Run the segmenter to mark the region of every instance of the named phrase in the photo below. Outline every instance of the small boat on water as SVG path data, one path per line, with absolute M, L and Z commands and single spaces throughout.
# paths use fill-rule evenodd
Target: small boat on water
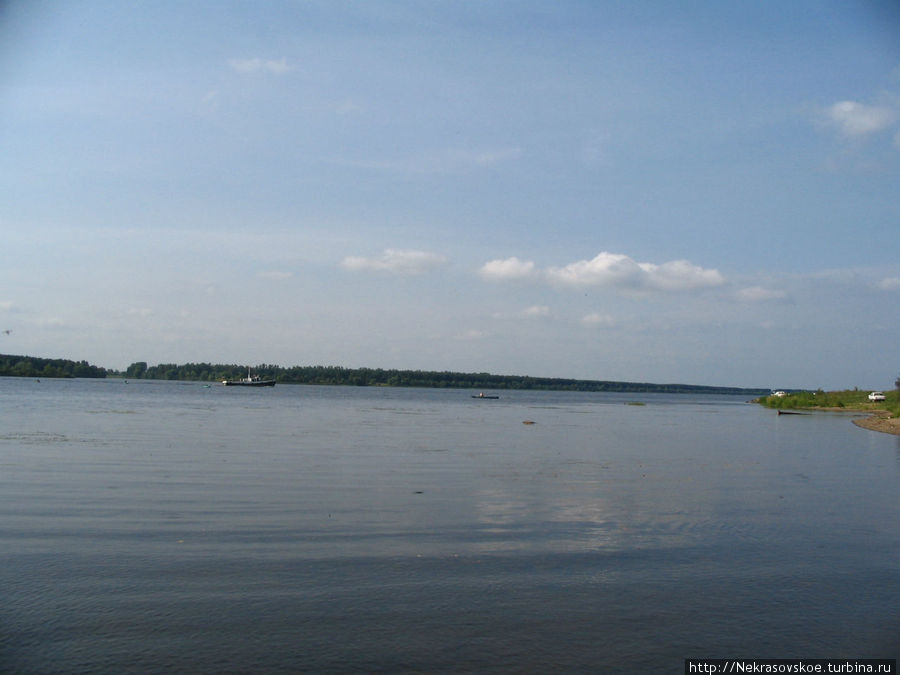
M 481 399 L 498 399 L 501 397 L 498 395 L 485 395 L 483 392 L 476 395 L 472 395 L 472 398 Z
M 258 376 L 251 375 L 250 369 L 249 368 L 247 377 L 237 380 L 223 380 L 222 384 L 226 386 L 242 386 L 259 387 L 274 386 L 276 382 L 274 379 L 263 380 Z

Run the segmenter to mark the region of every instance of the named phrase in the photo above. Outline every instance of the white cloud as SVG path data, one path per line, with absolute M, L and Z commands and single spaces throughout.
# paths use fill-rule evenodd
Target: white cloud
M 467 152 L 455 153 L 462 163 L 472 163 L 480 165 L 491 165 L 519 158 L 523 153 L 522 149 L 517 147 L 478 152 L 474 153 Z
M 582 319 L 583 323 L 605 327 L 611 327 L 615 325 L 615 320 L 611 315 L 598 313 L 597 311 L 584 316 Z
M 781 290 L 769 289 L 759 286 L 754 286 L 739 290 L 737 294 L 738 300 L 749 302 L 761 302 L 773 300 L 781 300 L 787 297 L 786 291 Z
M 606 162 L 608 158 L 607 145 L 609 141 L 609 134 L 605 132 L 599 132 L 595 131 L 590 134 L 582 148 L 582 158 L 585 163 L 590 165 L 601 164 Z
M 419 275 L 447 263 L 446 258 L 437 254 L 415 250 L 408 250 L 386 249 L 383 255 L 377 258 L 353 257 L 346 257 L 341 264 L 344 268 L 353 271 L 365 271 L 384 272 L 406 276 Z
M 511 257 L 504 260 L 495 260 L 487 262 L 480 268 L 479 273 L 482 278 L 492 281 L 504 281 L 525 279 L 534 276 L 535 272 L 535 264 L 531 261 L 522 261 L 515 257 Z
M 270 270 L 272 271 L 262 271 L 257 274 L 258 277 L 267 279 L 276 280 L 285 280 L 289 279 L 293 277 L 293 273 L 288 271 Z
M 248 59 L 230 59 L 228 62 L 229 66 L 236 72 L 242 74 L 268 73 L 281 75 L 291 71 L 295 67 L 288 65 L 285 58 L 278 60 L 269 60 L 258 58 L 250 58 Z
M 722 285 L 725 281 L 722 275 L 716 269 L 704 269 L 685 260 L 670 261 L 662 264 L 640 263 L 625 255 L 606 252 L 602 252 L 590 260 L 581 260 L 560 268 L 549 268 L 545 274 L 551 282 L 574 286 L 606 286 L 640 290 L 680 291 L 700 289 Z
M 827 111 L 827 116 L 830 123 L 838 128 L 843 135 L 850 137 L 861 137 L 887 129 L 897 118 L 897 112 L 890 107 L 868 105 L 852 101 L 841 101 L 830 106 Z
M 5 311 L 9 311 L 14 307 L 14 303 L 10 301 L 0 301 L 0 310 Z
M 900 278 L 896 277 L 888 277 L 883 279 L 877 284 L 880 289 L 888 291 L 900 290 Z
M 359 112 L 362 108 L 358 104 L 351 100 L 345 100 L 334 105 L 332 110 L 339 115 L 347 115 Z
M 516 147 L 511 147 L 476 151 L 455 149 L 448 149 L 389 159 L 331 159 L 334 164 L 368 170 L 387 171 L 397 171 L 422 174 L 439 173 L 448 173 L 476 168 L 487 167 L 517 159 L 523 154 L 523 149 Z
M 54 316 L 50 317 L 40 318 L 35 322 L 38 326 L 46 328 L 60 328 L 68 325 L 68 323 L 64 318 Z
M 540 318 L 545 318 L 551 316 L 551 311 L 549 307 L 544 305 L 535 305 L 525 309 L 520 312 L 520 316 L 527 319 Z
M 583 260 L 572 263 L 562 268 L 551 268 L 547 271 L 547 275 L 550 280 L 564 284 L 577 286 L 610 285 L 616 285 L 635 286 L 640 285 L 643 273 L 639 265 L 630 257 L 620 254 L 602 252 L 590 261 Z
M 647 273 L 650 286 L 663 290 L 690 290 L 718 286 L 722 285 L 725 281 L 724 277 L 715 269 L 706 269 L 692 264 L 685 260 L 675 260 L 658 266 L 651 263 L 640 263 L 641 268 Z

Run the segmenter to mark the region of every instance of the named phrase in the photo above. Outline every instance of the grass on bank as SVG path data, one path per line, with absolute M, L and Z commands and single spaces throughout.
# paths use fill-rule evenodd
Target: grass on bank
M 762 397 L 756 400 L 762 405 L 770 408 L 787 410 L 800 409 L 841 409 L 867 411 L 873 411 L 883 410 L 888 412 L 894 417 L 900 417 L 900 390 L 884 391 L 886 401 L 873 402 L 868 399 L 871 390 L 850 390 L 826 392 L 820 389 L 814 392 L 810 391 L 793 392 L 781 397 L 773 395 Z

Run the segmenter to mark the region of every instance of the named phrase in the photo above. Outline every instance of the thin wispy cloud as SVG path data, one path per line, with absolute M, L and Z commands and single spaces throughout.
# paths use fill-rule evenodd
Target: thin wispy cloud
M 393 158 L 357 159 L 332 159 L 332 163 L 337 165 L 376 171 L 396 171 L 416 174 L 451 173 L 472 169 L 489 167 L 514 160 L 523 155 L 523 149 L 516 147 L 478 150 L 447 149 Z
M 770 289 L 760 286 L 753 286 L 738 290 L 736 294 L 739 300 L 746 302 L 760 302 L 784 300 L 788 295 L 785 291 L 778 289 Z
M 880 281 L 877 285 L 881 290 L 889 291 L 893 291 L 900 290 L 900 277 L 886 277 Z
M 491 165 L 513 160 L 522 156 L 523 150 L 517 147 L 477 152 L 468 152 L 460 151 L 453 153 L 452 157 L 463 163 L 472 163 L 480 165 Z
M 278 60 L 264 59 L 258 58 L 230 59 L 227 64 L 236 72 L 240 74 L 250 74 L 265 73 L 279 75 L 287 73 L 294 70 L 294 66 L 289 65 L 285 57 Z
M 615 319 L 610 315 L 597 312 L 592 312 L 582 317 L 582 322 L 589 325 L 604 327 L 613 327 L 616 323 Z
M 258 277 L 272 280 L 281 281 L 289 279 L 293 277 L 293 273 L 288 271 L 271 270 L 269 271 L 262 271 L 257 274 Z
M 844 136 L 850 138 L 860 138 L 886 130 L 899 118 L 896 109 L 883 105 L 870 105 L 848 100 L 835 103 L 827 109 L 826 114 L 829 123 L 834 127 Z
M 519 317 L 527 319 L 534 319 L 547 318 L 551 316 L 551 312 L 550 307 L 543 305 L 535 305 L 525 309 L 520 312 Z
M 411 250 L 386 249 L 381 256 L 368 258 L 352 256 L 344 258 L 340 265 L 345 269 L 356 272 L 375 272 L 386 273 L 403 276 L 413 276 L 420 275 L 446 264 L 448 259 L 441 255 L 425 251 Z

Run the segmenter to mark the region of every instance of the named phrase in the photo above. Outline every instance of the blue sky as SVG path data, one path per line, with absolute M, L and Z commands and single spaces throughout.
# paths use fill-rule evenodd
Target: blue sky
M 11 2 L 0 11 L 0 221 L 3 255 L 0 283 L 0 352 L 77 359 L 119 369 L 135 361 L 317 364 L 763 387 L 890 388 L 900 369 L 900 10 L 895 2 L 788 2 Z

